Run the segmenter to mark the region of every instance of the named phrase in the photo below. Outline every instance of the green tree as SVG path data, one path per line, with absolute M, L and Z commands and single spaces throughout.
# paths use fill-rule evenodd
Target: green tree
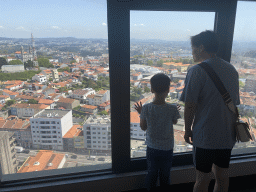
M 40 67 L 53 68 L 54 66 L 50 63 L 48 58 L 38 58 L 37 61 L 38 59 L 38 63 Z
M 66 71 L 70 72 L 70 68 L 68 67 L 63 67 L 65 68 L 61 68 L 57 69 L 58 72 L 62 72 Z
M 24 63 L 20 60 L 13 60 L 9 62 L 9 65 L 20 65 Z
M 9 106 L 13 105 L 16 101 L 14 100 L 8 100 L 6 103 L 7 106 Z
M 37 101 L 33 99 L 29 99 L 28 102 L 30 104 L 38 104 L 38 101 Z
M 76 60 L 72 60 L 71 59 L 70 64 L 75 63 L 76 63 Z
M 1 57 L 0 58 L 0 68 L 4 65 L 8 65 L 8 64 L 5 58 Z
M 150 92 L 151 91 L 150 88 L 149 89 L 146 85 L 144 88 L 144 92 Z
M 147 65 L 152 66 L 153 65 L 153 61 L 152 60 L 148 60 L 147 63 Z
M 157 60 L 157 65 L 158 67 L 162 67 L 164 62 L 161 58 L 158 62 Z
M 242 88 L 246 85 L 241 81 L 239 81 L 239 87 Z
M 24 67 L 25 69 L 30 68 L 32 68 L 34 66 L 32 61 L 30 60 L 28 60 L 28 61 L 24 63 Z
M 108 112 L 104 110 L 100 112 L 99 115 L 108 115 Z

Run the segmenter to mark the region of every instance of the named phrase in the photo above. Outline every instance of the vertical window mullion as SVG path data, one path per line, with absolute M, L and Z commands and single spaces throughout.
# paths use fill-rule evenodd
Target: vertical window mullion
M 109 52 L 109 62 L 110 84 L 110 92 L 111 114 L 111 127 L 112 149 L 112 169 L 114 173 L 120 173 L 125 172 L 129 170 L 130 160 L 130 14 L 129 10 L 122 5 L 122 3 L 112 4 L 111 5 L 108 0 L 108 30 Z

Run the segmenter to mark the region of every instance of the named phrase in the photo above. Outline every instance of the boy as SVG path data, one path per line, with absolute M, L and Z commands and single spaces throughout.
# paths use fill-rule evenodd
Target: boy
M 160 186 L 164 189 L 170 185 L 170 172 L 172 164 L 174 141 L 173 124 L 176 124 L 178 118 L 181 118 L 177 107 L 173 105 L 166 103 L 165 100 L 168 94 L 171 80 L 168 76 L 162 73 L 158 73 L 150 79 L 151 87 L 151 92 L 155 94 L 155 98 L 153 102 L 146 104 L 142 107 L 142 103 L 136 103 L 135 108 L 140 115 L 140 126 L 142 130 L 147 131 L 146 136 L 147 151 L 146 153 L 147 159 L 148 173 L 146 177 L 146 184 L 147 190 L 151 191 L 156 188 L 158 173 L 160 178 Z

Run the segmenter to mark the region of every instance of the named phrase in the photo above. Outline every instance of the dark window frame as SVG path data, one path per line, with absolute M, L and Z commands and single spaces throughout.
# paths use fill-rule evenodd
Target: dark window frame
M 112 155 L 112 169 L 94 171 L 90 171 L 82 173 L 69 173 L 61 175 L 52 175 L 45 177 L 40 176 L 34 179 L 21 179 L 17 181 L 10 181 L 0 182 L 0 187 L 6 188 L 15 186 L 28 185 L 31 183 L 46 183 L 54 181 L 61 181 L 65 179 L 69 180 L 77 178 L 87 178 L 95 176 L 137 171 L 146 170 L 146 158 L 131 159 L 130 154 L 130 97 L 130 66 L 130 10 L 169 11 L 215 11 L 214 31 L 217 32 L 221 40 L 221 48 L 217 55 L 225 60 L 230 61 L 234 29 L 235 18 L 237 1 L 233 1 L 229 0 L 221 1 L 206 0 L 198 2 L 188 0 L 184 0 L 182 4 L 175 4 L 175 0 L 163 0 L 161 5 L 158 5 L 157 1 L 153 0 L 142 0 L 138 1 L 128 0 L 107 0 L 108 11 L 107 13 L 108 21 L 109 62 L 110 84 L 111 118 L 111 125 L 112 129 L 111 133 Z M 184 153 L 178 153 L 174 155 L 173 166 L 186 165 L 192 165 L 192 153 L 186 152 Z M 244 154 L 233 156 L 232 159 L 246 159 L 255 156 L 254 152 L 250 154 Z M 2 181 L 2 171 L 0 174 L 0 181 Z

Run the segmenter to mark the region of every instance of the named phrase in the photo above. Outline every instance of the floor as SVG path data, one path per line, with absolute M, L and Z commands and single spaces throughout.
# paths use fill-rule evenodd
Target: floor
M 256 192 L 256 175 L 248 175 L 250 176 L 246 176 L 232 177 L 230 178 L 229 187 L 229 191 L 232 192 Z M 193 191 L 194 181 L 193 183 L 179 184 L 175 185 L 171 185 L 169 189 L 165 190 L 163 190 L 160 188 L 159 187 L 156 191 L 160 192 L 163 191 L 173 191 L 171 192 L 180 191 L 187 191 L 185 192 Z M 214 181 L 213 179 L 210 183 L 209 188 L 209 192 L 212 192 L 214 187 Z M 145 189 L 137 189 L 139 190 L 134 190 L 128 192 L 141 192 L 148 191 Z

